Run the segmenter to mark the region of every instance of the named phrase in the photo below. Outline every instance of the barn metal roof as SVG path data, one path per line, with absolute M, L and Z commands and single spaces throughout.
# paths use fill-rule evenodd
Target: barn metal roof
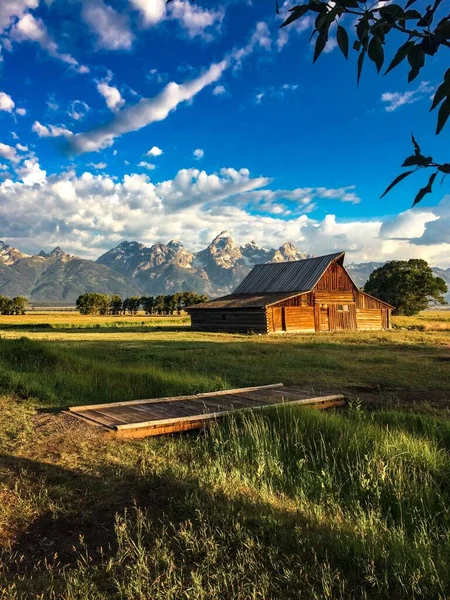
M 194 305 L 185 309 L 188 311 L 199 309 L 223 309 L 246 308 L 262 308 L 289 298 L 297 294 L 283 292 L 285 293 L 253 294 L 254 295 L 237 294 L 232 294 L 213 300 Z
M 331 263 L 339 259 L 340 264 L 342 265 L 345 252 L 331 254 L 297 261 L 262 264 L 256 265 L 234 291 L 232 295 L 239 294 L 268 294 L 266 293 L 305 292 L 310 291 L 316 284 L 325 271 Z

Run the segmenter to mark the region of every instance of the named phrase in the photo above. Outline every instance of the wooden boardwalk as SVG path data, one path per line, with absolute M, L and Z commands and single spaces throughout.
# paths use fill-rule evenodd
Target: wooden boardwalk
M 186 396 L 157 398 L 105 404 L 70 407 L 68 413 L 99 427 L 119 437 L 134 438 L 184 431 L 203 427 L 207 422 L 238 411 L 258 410 L 285 403 L 307 405 L 320 409 L 343 405 L 345 403 L 344 396 L 339 394 L 332 395 L 316 396 L 296 386 L 287 386 L 280 383 L 263 386 L 236 389 Z

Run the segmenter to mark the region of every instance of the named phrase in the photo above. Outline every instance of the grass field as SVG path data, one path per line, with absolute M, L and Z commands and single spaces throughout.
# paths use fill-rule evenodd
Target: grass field
M 0 598 L 6 600 L 32 598 L 73 600 L 174 599 L 413 598 L 442 599 L 450 597 L 450 404 L 450 313 L 444 311 L 397 319 L 395 331 L 267 337 L 190 332 L 186 318 L 106 317 L 90 318 L 66 313 L 0 317 L 0 534 Z M 300 384 L 316 391 L 343 391 L 351 397 L 349 409 L 321 413 L 294 407 L 230 419 L 206 432 L 137 441 L 115 441 L 55 410 L 70 405 L 204 391 L 277 382 Z

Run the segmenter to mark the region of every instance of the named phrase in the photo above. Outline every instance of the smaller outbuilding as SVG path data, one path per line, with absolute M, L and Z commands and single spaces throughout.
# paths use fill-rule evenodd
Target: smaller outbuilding
M 341 252 L 297 261 L 261 264 L 255 266 L 232 294 L 189 307 L 192 327 L 200 330 L 213 331 L 268 333 L 370 330 L 391 329 L 391 314 L 394 307 L 358 289 L 343 265 L 345 253 Z

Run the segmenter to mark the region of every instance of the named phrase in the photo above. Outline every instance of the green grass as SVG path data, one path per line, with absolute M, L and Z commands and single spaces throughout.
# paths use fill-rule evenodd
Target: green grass
M 407 331 L 280 337 L 198 334 L 168 325 L 165 329 L 129 326 L 69 328 L 62 318 L 53 331 L 3 329 L 0 343 L 0 469 L 0 600 L 170 600 L 409 599 L 442 600 L 450 598 L 450 439 L 448 333 Z M 352 397 L 348 409 L 320 412 L 292 406 L 228 418 L 205 432 L 132 441 L 101 438 L 97 429 L 46 408 L 187 393 L 277 381 L 300 384 L 318 390 L 346 391 Z

